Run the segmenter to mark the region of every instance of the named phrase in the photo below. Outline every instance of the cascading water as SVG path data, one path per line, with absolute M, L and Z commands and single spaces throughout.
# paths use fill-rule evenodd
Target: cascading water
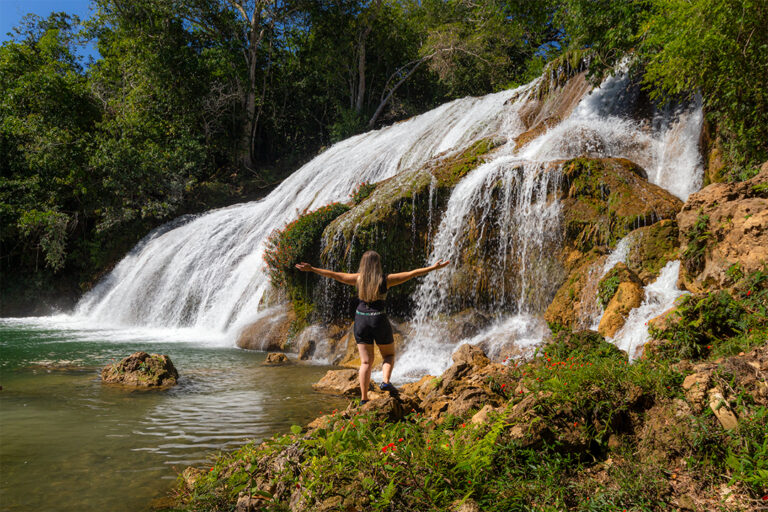
M 641 305 L 631 311 L 624 325 L 610 341 L 629 354 L 630 361 L 639 357 L 638 349 L 644 345 L 650 338 L 648 331 L 648 322 L 655 317 L 674 306 L 676 300 L 686 293 L 678 289 L 676 285 L 679 276 L 680 262 L 676 260 L 667 263 L 660 273 L 659 277 L 652 283 L 645 287 L 645 297 Z
M 494 324 L 484 333 L 470 336 L 473 343 L 484 343 L 491 353 L 501 353 L 500 345 L 493 345 L 500 332 L 512 332 L 519 345 L 528 345 L 546 332 L 538 316 L 551 298 L 561 271 L 551 257 L 559 243 L 559 205 L 549 197 L 559 178 L 557 170 L 543 171 L 551 161 L 581 156 L 629 158 L 647 169 L 650 181 L 664 187 L 684 199 L 699 187 L 702 174 L 697 147 L 702 118 L 699 104 L 653 112 L 638 121 L 628 114 L 632 88 L 629 79 L 619 72 L 581 100 L 566 119 L 518 150 L 512 140 L 525 130 L 519 111 L 534 101 L 529 96 L 537 81 L 512 91 L 455 101 L 407 121 L 348 139 L 333 146 L 294 173 L 263 200 L 238 205 L 175 221 L 152 232 L 91 292 L 78 303 L 75 316 L 98 326 L 186 327 L 220 333 L 230 342 L 241 326 L 257 318 L 269 286 L 262 259 L 265 239 L 303 211 L 346 199 L 360 181 L 376 182 L 418 167 L 440 153 L 466 148 L 472 141 L 491 136 L 510 141 L 495 152 L 492 160 L 472 171 L 454 190 L 443 219 L 435 216 L 436 229 L 427 234 L 433 245 L 430 261 L 441 257 L 457 261 L 475 254 L 482 276 L 463 294 L 451 294 L 453 284 L 476 276 L 459 276 L 448 269 L 425 280 L 416 293 L 415 333 L 398 366 L 407 373 L 436 372 L 446 368 L 453 345 L 439 348 L 437 355 L 424 340 L 441 327 L 433 318 L 453 312 L 482 295 Z M 495 244 L 478 248 L 467 244 L 469 220 L 476 231 L 495 233 Z M 429 369 L 416 363 L 429 358 L 434 362 Z
M 451 284 L 457 280 L 456 269 L 466 270 L 463 265 L 451 265 L 442 274 L 429 275 L 415 293 L 415 329 L 398 363 L 400 372 L 408 376 L 430 373 L 437 375 L 450 365 L 450 356 L 461 342 L 482 343 L 487 353 L 498 355 L 511 344 L 521 349 L 532 345 L 534 339 L 541 340 L 546 329 L 539 315 L 554 295 L 555 289 L 552 285 L 560 276 L 553 259 L 552 235 L 559 234 L 559 207 L 547 198 L 547 183 L 537 183 L 536 177 L 543 163 L 582 156 L 627 158 L 647 169 L 649 181 L 662 187 L 684 200 L 701 187 L 702 173 L 698 143 L 703 118 L 699 102 L 662 110 L 654 109 L 646 121 L 631 119 L 630 114 L 639 94 L 626 73 L 619 73 L 603 81 L 601 87 L 584 97 L 568 118 L 519 150 L 503 148 L 496 159 L 476 169 L 454 189 L 435 240 L 430 260 L 443 259 L 457 260 L 474 248 L 466 246 L 466 240 L 471 238 L 470 230 L 486 230 L 495 222 L 498 226 L 498 251 L 495 258 L 482 260 L 485 266 L 477 270 L 477 276 L 463 276 L 471 280 L 490 272 L 494 277 L 485 284 L 503 299 L 495 301 L 494 322 L 485 332 L 463 341 L 446 343 L 448 326 L 439 316 L 456 312 Z M 512 204 L 508 201 L 493 201 L 490 184 L 500 178 L 506 190 L 513 181 L 517 184 L 516 197 L 529 199 Z M 516 273 L 514 301 L 509 301 L 509 280 L 502 277 L 513 268 Z M 533 202 L 525 191 L 525 183 L 538 191 Z M 613 258 L 622 258 L 623 244 Z M 482 212 L 478 226 L 476 211 Z
M 500 132 L 510 107 L 504 103 L 516 91 L 507 91 L 478 98 L 466 98 L 452 102 L 405 122 L 350 138 L 330 148 L 294 173 L 263 200 L 216 210 L 200 216 L 186 218 L 155 230 L 131 251 L 99 285 L 79 302 L 75 314 L 95 324 L 117 326 L 191 327 L 219 332 L 232 332 L 256 316 L 269 285 L 263 262 L 264 241 L 273 230 L 282 227 L 303 211 L 346 199 L 360 182 L 376 182 L 423 163 L 435 155 L 456 147 L 464 147 L 473 141 Z

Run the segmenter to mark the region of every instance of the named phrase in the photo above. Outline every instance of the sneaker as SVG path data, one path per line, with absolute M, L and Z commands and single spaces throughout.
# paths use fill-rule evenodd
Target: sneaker
M 361 406 L 366 404 L 370 400 L 360 400 L 359 405 Z
M 380 386 L 380 390 L 389 392 L 391 394 L 398 394 L 398 391 L 395 386 L 390 383 L 381 383 Z

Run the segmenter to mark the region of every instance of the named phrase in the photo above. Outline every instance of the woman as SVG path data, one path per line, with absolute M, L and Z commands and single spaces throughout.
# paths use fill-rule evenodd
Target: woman
M 415 277 L 421 276 L 446 266 L 450 262 L 440 260 L 432 266 L 394 274 L 383 275 L 380 255 L 374 251 L 368 251 L 363 254 L 357 273 L 344 273 L 312 267 L 309 263 L 298 263 L 295 268 L 306 272 L 310 271 L 320 275 L 334 279 L 344 284 L 357 287 L 359 300 L 355 315 L 354 331 L 361 362 L 359 373 L 359 381 L 361 389 L 361 405 L 368 401 L 368 393 L 374 349 L 373 345 L 375 340 L 383 360 L 383 380 L 380 386 L 381 390 L 396 393 L 396 389 L 390 382 L 395 353 L 392 330 L 386 315 L 386 296 L 388 288 L 401 284 Z

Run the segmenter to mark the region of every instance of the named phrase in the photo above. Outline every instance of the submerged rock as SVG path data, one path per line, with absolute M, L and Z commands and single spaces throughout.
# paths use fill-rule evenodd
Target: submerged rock
M 103 382 L 138 387 L 166 387 L 175 385 L 179 377 L 177 370 L 167 355 L 151 354 L 144 352 L 136 352 L 116 363 L 111 364 L 102 369 L 101 378 Z
M 262 365 L 267 366 L 277 366 L 290 364 L 291 362 L 287 355 L 283 353 L 269 353 L 266 358 Z

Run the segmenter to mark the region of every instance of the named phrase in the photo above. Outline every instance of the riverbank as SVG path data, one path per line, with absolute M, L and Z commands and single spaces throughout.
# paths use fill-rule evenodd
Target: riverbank
M 399 399 L 380 395 L 362 407 L 353 401 L 345 411 L 333 411 L 261 444 L 250 444 L 220 457 L 206 470 L 186 470 L 179 479 L 172 510 L 305 511 L 356 510 L 548 511 L 565 510 L 763 510 L 768 499 L 765 436 L 768 425 L 768 330 L 763 326 L 704 345 L 700 357 L 679 359 L 680 338 L 650 345 L 643 358 L 634 363 L 595 332 L 560 331 L 530 359 L 491 364 L 479 350 L 465 345 L 454 357 L 454 364 L 442 375 L 403 386 Z M 657 330 L 656 336 L 663 340 L 665 330 Z

